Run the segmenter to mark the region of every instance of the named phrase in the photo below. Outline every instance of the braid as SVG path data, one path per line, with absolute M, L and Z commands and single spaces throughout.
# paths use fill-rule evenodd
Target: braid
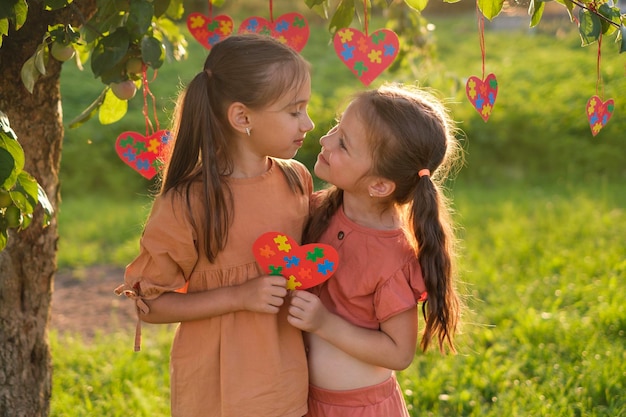
M 426 326 L 421 342 L 422 349 L 426 351 L 434 335 L 436 335 L 440 351 L 444 351 L 444 346 L 448 345 L 453 352 L 455 351 L 453 340 L 457 325 L 459 306 L 454 287 L 451 282 L 452 270 L 451 242 L 449 242 L 449 222 L 441 219 L 446 214 L 440 211 L 440 207 L 446 207 L 443 196 L 428 176 L 419 180 L 415 190 L 415 197 L 413 201 L 410 220 L 418 243 L 418 256 L 428 295 L 428 299 L 423 306 L 423 311 L 426 322 Z
M 343 198 L 343 190 L 331 185 L 331 187 L 318 193 L 316 197 L 316 201 L 321 201 L 317 207 L 312 207 L 312 213 L 305 228 L 303 236 L 303 243 L 309 243 L 318 241 L 322 234 L 328 226 L 332 217 L 337 211 L 341 205 Z

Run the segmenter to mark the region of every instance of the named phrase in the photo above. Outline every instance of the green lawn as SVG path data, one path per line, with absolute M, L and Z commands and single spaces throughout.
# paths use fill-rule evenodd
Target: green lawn
M 399 377 L 414 416 L 626 416 L 626 367 L 626 313 L 623 284 L 626 274 L 626 195 L 621 184 L 534 187 L 476 186 L 458 181 L 453 190 L 461 241 L 460 255 L 461 289 L 468 307 L 458 341 L 459 355 L 443 356 L 436 352 L 418 353 L 412 366 Z M 166 416 L 168 412 L 168 351 L 172 334 L 168 326 L 145 326 L 142 353 L 132 352 L 132 331 L 99 336 L 92 343 L 85 343 L 77 336 L 51 334 L 54 369 L 52 416 L 94 416 Z M 145 209 L 142 201 L 133 206 L 138 213 Z

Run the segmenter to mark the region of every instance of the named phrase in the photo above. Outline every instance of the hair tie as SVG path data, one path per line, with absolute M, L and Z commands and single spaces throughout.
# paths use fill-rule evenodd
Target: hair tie
M 204 71 L 209 79 L 212 78 L 212 72 L 210 68 L 206 68 L 208 69 L 204 69 L 206 70 Z
M 420 178 L 426 176 L 430 176 L 430 170 L 428 169 L 422 169 L 418 171 L 418 175 Z

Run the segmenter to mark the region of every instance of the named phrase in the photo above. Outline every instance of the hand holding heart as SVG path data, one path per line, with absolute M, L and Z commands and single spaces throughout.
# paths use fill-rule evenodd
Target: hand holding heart
M 338 263 L 338 253 L 334 248 L 328 245 L 318 243 L 299 246 L 295 240 L 284 234 L 277 232 L 269 232 L 260 236 L 253 245 L 253 254 L 264 272 L 270 275 L 281 275 L 287 279 L 287 289 L 307 289 L 326 281 L 336 270 Z

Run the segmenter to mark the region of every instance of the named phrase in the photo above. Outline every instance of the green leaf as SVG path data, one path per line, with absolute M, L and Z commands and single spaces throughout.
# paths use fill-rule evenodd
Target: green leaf
M 5 183 L 11 176 L 13 172 L 15 165 L 15 161 L 13 157 L 9 151 L 1 147 L 0 148 L 0 186 L 4 187 Z
M 5 223 L 1 222 L 0 223 L 0 251 L 1 251 L 6 247 L 8 239 L 7 234 L 7 227 Z
M 0 150 L 9 154 L 8 157 L 4 152 L 2 159 L 4 166 L 4 161 L 8 161 L 9 165 L 12 165 L 11 170 L 8 175 L 4 174 L 0 177 L 0 187 L 7 189 L 11 189 L 16 181 L 18 176 L 23 171 L 25 160 L 24 152 L 18 141 L 1 132 L 0 135 Z
M 21 69 L 21 78 L 24 85 L 28 91 L 32 94 L 34 89 L 34 85 L 40 76 L 40 73 L 36 66 L 35 59 L 35 55 L 33 55 L 24 63 Z
M 491 20 L 497 16 L 501 11 L 505 0 L 477 0 L 478 5 L 479 9 L 482 13 L 487 19 Z
M 38 184 L 34 177 L 32 177 L 29 173 L 22 171 L 18 176 L 17 182 L 14 190 L 11 191 L 11 196 L 14 202 L 22 212 L 24 215 L 32 214 L 38 202 Z
M 355 7 L 354 0 L 341 0 L 341 1 L 331 19 L 329 24 L 329 28 L 330 32 L 334 34 L 338 30 L 342 28 L 348 27 L 351 23 L 353 19 L 355 12 Z
M 582 42 L 582 46 L 587 46 L 595 42 L 599 39 L 600 34 L 602 25 L 599 17 L 596 15 L 584 9 L 580 9 L 579 14 L 579 34 L 581 38 Z
M 598 9 L 598 13 L 606 18 L 608 20 L 601 19 L 602 29 L 602 33 L 605 35 L 611 35 L 619 29 L 621 22 L 620 15 L 620 11 L 618 7 L 611 6 L 607 3 L 603 3 Z M 615 24 L 608 23 L 610 22 Z
M 4 18 L 0 19 L 0 38 L 1 40 L 1 36 L 5 36 L 8 35 L 9 26 L 9 22 L 8 18 Z
M 132 39 L 139 40 L 148 30 L 151 24 L 154 13 L 154 9 L 153 4 L 145 0 L 131 0 L 129 13 L 126 25 Z
M 35 66 L 38 72 L 42 75 L 46 75 L 46 64 L 48 60 L 48 50 L 47 46 L 44 40 L 44 43 L 38 45 L 37 49 L 34 55 L 35 57 Z
M 411 8 L 415 10 L 420 12 L 424 10 L 428 3 L 428 0 L 404 0 L 407 5 Z
M 89 105 L 83 112 L 71 121 L 69 123 L 69 128 L 74 128 L 78 127 L 90 119 L 95 115 L 102 104 L 104 100 L 106 92 L 110 88 L 106 87 L 101 93 L 96 100 Z
M 41 186 L 42 185 L 37 184 L 38 190 L 38 196 L 37 198 L 43 209 L 44 210 L 43 225 L 45 227 L 50 225 L 52 217 L 54 213 L 54 209 L 45 191 Z
M 130 42 L 129 34 L 126 28 L 121 27 L 111 34 L 100 39 L 100 41 L 96 44 L 92 53 L 92 58 L 91 67 L 94 74 L 97 77 L 114 67 L 124 58 L 128 50 Z
M 313 11 L 323 18 L 327 20 L 328 18 L 329 0 L 305 0 L 305 4 Z
M 164 61 L 165 55 L 165 48 L 161 41 L 151 36 L 147 36 L 142 39 L 141 46 L 141 52 L 142 60 L 148 65 L 155 69 L 160 68 Z
M 15 4 L 14 9 L 14 17 L 15 29 L 18 30 L 22 27 L 25 22 L 27 18 L 28 10 L 28 5 L 26 0 L 20 0 Z
M 166 12 L 166 16 L 174 20 L 178 20 L 182 19 L 183 15 L 185 14 L 185 10 L 183 4 L 183 0 L 170 0 L 169 6 Z
M 529 14 L 531 17 L 530 27 L 535 27 L 540 21 L 542 17 L 545 6 L 545 2 L 541 0 L 532 0 L 529 6 Z
M 106 92 L 103 102 L 99 109 L 99 120 L 101 124 L 105 125 L 114 123 L 122 119 L 127 112 L 128 106 L 128 101 L 118 99 L 109 87 Z

